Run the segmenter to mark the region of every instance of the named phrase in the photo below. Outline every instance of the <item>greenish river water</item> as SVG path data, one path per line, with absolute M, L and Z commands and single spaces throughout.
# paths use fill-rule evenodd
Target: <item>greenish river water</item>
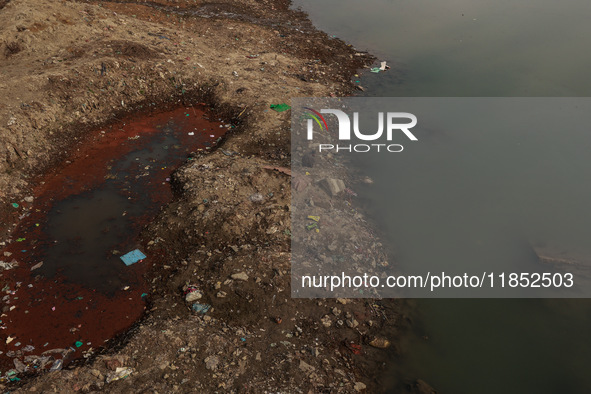
M 591 3 L 579 0 L 555 1 L 541 0 L 493 1 L 365 0 L 296 0 L 295 4 L 308 12 L 316 26 L 378 56 L 393 67 L 386 73 L 365 73 L 356 79 L 368 96 L 465 97 L 584 97 L 591 96 L 591 80 L 587 74 L 591 67 Z M 591 359 L 591 343 L 588 338 L 591 321 L 591 302 L 584 300 L 515 299 L 493 300 L 415 300 L 414 333 L 404 339 L 401 352 L 387 377 L 386 391 L 403 392 L 408 382 L 421 378 L 443 393 L 591 393 L 591 376 L 588 372 Z M 497 199 L 491 197 L 489 188 L 482 196 L 498 205 L 476 204 L 464 216 L 466 225 L 475 226 L 474 234 L 499 222 L 499 211 L 508 217 L 519 217 L 520 233 L 569 250 L 578 255 L 591 255 L 591 207 L 591 178 L 584 176 L 591 168 L 591 159 L 587 152 L 591 139 L 583 135 L 577 143 L 544 161 L 540 159 L 540 152 L 552 152 L 547 144 L 555 143 L 551 136 L 534 140 L 532 149 L 515 148 L 504 154 L 490 170 L 471 165 L 459 166 L 456 160 L 440 160 L 433 176 L 452 172 L 463 179 L 478 179 L 477 183 L 465 185 L 463 192 L 475 192 L 477 187 L 497 185 L 507 188 L 507 178 L 500 183 L 496 169 L 521 168 L 523 162 L 540 161 L 542 165 L 530 167 L 526 183 L 517 176 L 512 180 L 515 192 Z M 425 239 L 439 235 L 453 240 L 454 230 L 447 219 L 449 208 L 432 198 L 430 216 L 417 209 L 406 215 L 397 212 L 397 223 L 383 228 L 385 241 L 398 250 L 413 252 L 412 241 L 399 238 L 405 232 L 425 234 Z M 418 197 L 440 192 L 432 188 L 428 173 L 413 174 L 410 167 L 406 176 L 420 175 L 423 179 L 413 186 Z M 382 185 L 379 193 L 366 192 L 362 195 L 372 201 L 376 213 L 387 211 Z M 402 178 L 392 184 L 392 191 L 408 186 Z M 490 145 L 495 146 L 495 135 L 490 135 Z M 442 146 L 452 142 L 441 137 Z M 378 176 L 375 184 L 387 182 Z M 505 231 L 499 236 L 513 236 Z M 426 259 L 429 251 L 421 250 Z M 530 199 L 541 194 L 543 199 Z M 407 204 L 413 200 L 406 194 Z

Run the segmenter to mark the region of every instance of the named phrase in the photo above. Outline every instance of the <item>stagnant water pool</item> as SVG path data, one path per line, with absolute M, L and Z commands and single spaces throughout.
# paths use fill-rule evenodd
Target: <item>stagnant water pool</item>
M 155 240 L 139 240 L 140 231 L 172 197 L 170 178 L 174 169 L 190 158 L 190 153 L 214 149 L 231 125 L 210 120 L 202 107 L 183 107 L 171 111 L 133 116 L 89 133 L 62 162 L 49 172 L 34 179 L 34 194 L 12 205 L 20 219 L 10 241 L 0 252 L 2 264 L 2 305 L 0 353 L 0 370 L 6 379 L 17 379 L 16 371 L 61 367 L 71 360 L 89 355 L 108 340 L 129 327 L 142 316 L 150 293 L 143 276 L 152 265 L 162 263 L 157 247 L 147 250 L 146 243 Z M 120 257 L 137 248 L 148 256 L 144 259 L 127 267 Z

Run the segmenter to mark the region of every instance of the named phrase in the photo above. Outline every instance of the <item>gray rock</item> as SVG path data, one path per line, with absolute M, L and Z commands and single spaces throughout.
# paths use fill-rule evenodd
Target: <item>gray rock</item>
M 18 358 L 14 358 L 13 361 L 16 371 L 20 373 L 25 371 L 27 368 L 24 363 L 19 360 Z
M 256 193 L 254 194 L 253 194 L 249 197 L 250 201 L 257 203 L 265 201 L 264 200 L 264 196 L 260 193 Z
M 326 178 L 324 179 L 323 179 L 319 182 L 320 186 L 324 188 L 329 195 L 333 197 L 337 195 L 342 192 L 345 188 L 345 185 L 343 180 L 330 178 Z
M 191 303 L 192 303 L 202 298 L 202 293 L 198 290 L 186 294 L 185 299 L 186 302 Z

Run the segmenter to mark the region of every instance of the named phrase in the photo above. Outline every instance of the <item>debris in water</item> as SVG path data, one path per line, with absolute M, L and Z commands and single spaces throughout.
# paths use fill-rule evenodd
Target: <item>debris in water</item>
M 8 270 L 13 269 L 13 268 L 18 266 L 18 262 L 15 260 L 13 260 L 13 261 L 9 263 L 9 262 L 0 261 L 0 268 L 4 270 Z
M 136 249 L 120 257 L 123 262 L 124 262 L 126 266 L 129 266 L 133 264 L 146 258 L 146 254 L 145 256 L 139 249 Z

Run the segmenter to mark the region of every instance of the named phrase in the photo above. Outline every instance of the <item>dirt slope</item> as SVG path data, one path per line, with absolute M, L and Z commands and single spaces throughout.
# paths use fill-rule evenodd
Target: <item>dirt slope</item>
M 313 28 L 302 13 L 289 10 L 286 1 L 229 0 L 225 1 L 87 2 L 35 0 L 13 0 L 0 7 L 0 210 L 3 241 L 10 242 L 10 230 L 17 216 L 10 203 L 27 194 L 31 175 L 57 165 L 62 154 L 83 140 L 86 131 L 137 110 L 150 111 L 168 106 L 207 102 L 215 113 L 240 125 L 216 153 L 196 157 L 173 176 L 176 198 L 144 232 L 145 249 L 159 248 L 167 251 L 170 263 L 155 268 L 148 279 L 153 282 L 152 307 L 143 321 L 108 347 L 108 351 L 77 367 L 25 380 L 21 391 L 88 392 L 102 389 L 111 392 L 352 392 L 379 389 L 379 372 L 386 368 L 387 352 L 368 345 L 375 336 L 391 335 L 398 320 L 395 304 L 361 300 L 302 300 L 290 298 L 289 235 L 290 175 L 263 166 L 289 167 L 289 112 L 279 113 L 269 110 L 270 104 L 289 102 L 290 97 L 347 95 L 355 88 L 349 77 L 374 59 Z M 192 312 L 182 293 L 186 284 L 198 285 L 212 309 L 203 315 Z M 108 383 L 117 368 L 130 368 L 131 376 Z

